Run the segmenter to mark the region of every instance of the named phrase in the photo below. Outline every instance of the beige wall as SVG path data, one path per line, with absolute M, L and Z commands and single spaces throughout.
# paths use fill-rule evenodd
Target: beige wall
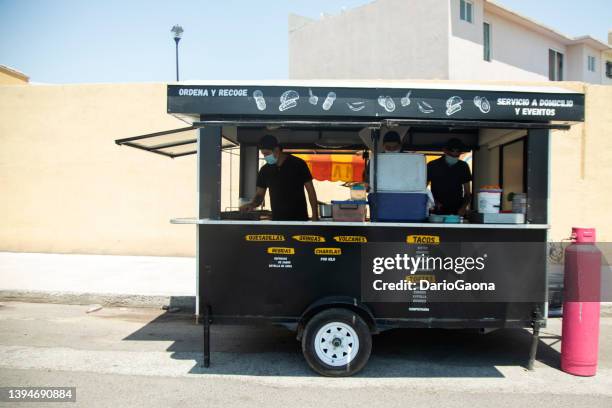
M 610 143 L 612 124 L 612 87 L 601 85 L 586 85 L 586 120 L 584 124 L 575 125 L 570 131 L 556 131 L 552 136 L 552 155 L 551 159 L 552 185 L 551 217 L 552 221 L 551 239 L 559 239 L 568 237 L 572 226 L 593 226 L 597 228 L 599 241 L 612 241 L 612 191 L 609 187 L 612 179 L 612 149 Z
M 114 145 L 114 139 L 185 126 L 182 122 L 166 114 L 166 86 L 161 84 L 32 86 L 2 86 L 0 92 L 0 251 L 154 255 L 193 255 L 195 242 L 195 229 L 191 226 L 169 225 L 169 218 L 195 215 L 196 199 L 195 156 L 173 159 Z
M 0 251 L 192 256 L 195 249 L 195 229 L 191 225 L 169 225 L 170 218 L 195 216 L 196 208 L 196 162 L 194 156 L 172 159 L 113 144 L 113 139 L 185 126 L 166 112 L 165 84 L 109 84 L 105 85 L 34 86 L 0 86 Z M 555 131 L 552 138 L 551 240 L 567 237 L 572 225 L 597 226 L 600 240 L 612 240 L 612 194 L 608 186 L 612 177 L 610 134 L 612 127 L 612 87 L 564 82 L 566 87 L 587 93 L 587 123 L 574 126 L 570 131 Z M 223 159 L 223 208 L 230 206 L 230 159 L 232 163 L 231 205 L 237 205 L 238 158 L 224 154 Z M 348 198 L 348 191 L 334 183 L 316 183 L 321 199 Z M 556 85 L 549 82 L 535 85 Z

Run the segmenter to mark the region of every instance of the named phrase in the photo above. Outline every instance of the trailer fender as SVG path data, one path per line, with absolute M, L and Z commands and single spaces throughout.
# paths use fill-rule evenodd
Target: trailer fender
M 320 299 L 308 306 L 301 316 L 298 324 L 296 337 L 300 341 L 305 327 L 310 318 L 322 311 L 331 308 L 345 308 L 353 311 L 360 315 L 368 325 L 371 333 L 375 334 L 379 333 L 374 316 L 367 306 L 355 298 L 347 296 L 328 296 Z

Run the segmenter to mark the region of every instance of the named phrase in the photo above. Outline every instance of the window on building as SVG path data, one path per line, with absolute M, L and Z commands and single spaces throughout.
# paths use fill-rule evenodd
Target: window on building
M 490 24 L 485 22 L 484 24 L 483 22 L 483 57 L 485 61 L 491 61 L 491 29 Z
M 612 61 L 606 61 L 606 75 L 608 78 L 612 78 Z
M 549 80 L 554 81 L 563 81 L 563 54 L 555 50 L 549 49 Z
M 593 56 L 587 56 L 587 67 L 589 71 L 594 72 L 596 71 L 596 58 Z
M 460 19 L 471 23 L 473 22 L 473 5 L 471 1 L 465 0 L 460 0 Z

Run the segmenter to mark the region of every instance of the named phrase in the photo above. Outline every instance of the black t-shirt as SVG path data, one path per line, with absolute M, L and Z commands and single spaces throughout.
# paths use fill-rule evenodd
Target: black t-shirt
M 463 184 L 472 180 L 471 172 L 468 166 L 464 161 L 460 160 L 452 166 L 447 164 L 444 156 L 428 163 L 427 168 L 427 179 L 431 184 L 431 190 L 435 200 L 442 205 L 441 209 L 437 212 L 443 214 L 456 214 L 463 204 L 465 195 L 463 188 Z
M 272 220 L 295 221 L 301 221 L 308 220 L 308 215 L 304 190 L 304 184 L 312 180 L 312 176 L 308 167 L 304 160 L 288 154 L 281 166 L 265 164 L 260 170 L 257 179 L 257 187 L 268 188 L 270 193 L 272 216 Z

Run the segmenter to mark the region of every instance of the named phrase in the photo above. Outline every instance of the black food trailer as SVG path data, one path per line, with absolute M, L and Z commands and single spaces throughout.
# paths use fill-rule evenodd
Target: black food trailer
M 277 324 L 295 331 L 308 364 L 321 375 L 349 376 L 363 368 L 370 356 L 372 335 L 391 328 L 471 328 L 489 330 L 500 328 L 533 328 L 533 341 L 527 366 L 533 367 L 539 330 L 547 321 L 547 251 L 550 129 L 568 129 L 572 123 L 584 121 L 584 95 L 558 88 L 418 83 L 279 81 L 275 82 L 180 83 L 167 86 L 167 112 L 189 123 L 187 127 L 117 140 L 118 143 L 172 158 L 197 154 L 198 190 L 198 218 L 171 220 L 175 223 L 197 225 L 197 281 L 196 312 L 203 324 L 204 367 L 210 364 L 210 324 Z M 526 215 L 518 222 L 504 224 L 478 217 L 464 223 L 400 222 L 269 221 L 249 213 L 249 220 L 221 209 L 221 167 L 223 149 L 239 149 L 240 174 L 239 194 L 242 199 L 253 198 L 259 164 L 258 141 L 264 134 L 276 135 L 286 152 L 320 152 L 371 151 L 371 174 L 375 181 L 382 134 L 391 129 L 402 132 L 404 151 L 439 152 L 449 138 L 460 138 L 471 152 L 474 189 L 487 184 L 499 184 L 527 195 Z M 197 138 L 184 137 L 182 132 L 197 129 Z M 376 220 L 375 208 L 370 208 L 371 220 Z

